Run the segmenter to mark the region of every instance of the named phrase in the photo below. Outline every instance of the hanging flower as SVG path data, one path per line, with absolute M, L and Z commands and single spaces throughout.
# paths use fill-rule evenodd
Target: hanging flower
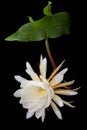
M 19 82 L 21 83 L 20 88 L 14 94 L 15 97 L 20 97 L 20 104 L 22 104 L 24 109 L 25 108 L 28 109 L 26 116 L 27 119 L 31 117 L 35 114 L 35 115 L 38 120 L 41 116 L 42 123 L 44 121 L 45 117 L 45 112 L 46 108 L 47 108 L 51 105 L 52 108 L 55 113 L 59 119 L 62 119 L 62 116 L 60 111 L 58 107 L 64 107 L 62 106 L 67 105 L 73 108 L 74 106 L 71 105 L 70 102 L 65 101 L 58 95 L 76 95 L 77 93 L 76 88 L 75 90 L 71 90 L 68 86 L 74 83 L 74 79 L 73 81 L 65 82 L 63 82 L 64 74 L 67 72 L 68 68 L 63 69 L 62 71 L 58 72 L 64 62 L 64 61 L 53 71 L 49 78 L 46 78 L 47 66 L 47 59 L 41 56 L 40 59 L 40 67 L 39 65 L 40 72 L 40 76 L 37 75 L 34 71 L 31 66 L 27 61 L 26 64 L 26 72 L 28 73 L 32 80 L 28 80 L 20 76 L 15 76 L 15 79 Z

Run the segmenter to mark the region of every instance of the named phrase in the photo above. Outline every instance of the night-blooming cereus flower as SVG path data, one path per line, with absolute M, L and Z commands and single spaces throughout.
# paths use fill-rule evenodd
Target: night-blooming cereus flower
M 62 116 L 60 111 L 58 107 L 63 107 L 64 105 L 64 104 L 69 106 L 73 108 L 74 106 L 71 105 L 70 102 L 65 101 L 59 96 L 62 95 L 76 95 L 78 91 L 69 89 L 69 85 L 73 84 L 74 80 L 72 81 L 67 82 L 63 82 L 64 74 L 67 72 L 68 68 L 63 69 L 62 71 L 58 72 L 62 65 L 64 61 L 53 71 L 49 78 L 46 78 L 47 64 L 47 59 L 41 56 L 40 59 L 40 67 L 39 65 L 40 72 L 40 76 L 37 75 L 34 71 L 31 66 L 27 61 L 26 64 L 26 71 L 31 78 L 33 80 L 28 80 L 20 76 L 15 76 L 15 79 L 19 82 L 21 83 L 20 88 L 14 94 L 15 97 L 20 97 L 20 104 L 22 104 L 24 109 L 25 108 L 28 109 L 26 116 L 27 119 L 31 117 L 35 114 L 36 118 L 39 119 L 41 117 L 43 123 L 45 116 L 45 112 L 46 108 L 47 108 L 51 105 L 52 108 L 55 113 L 59 119 L 62 119 Z

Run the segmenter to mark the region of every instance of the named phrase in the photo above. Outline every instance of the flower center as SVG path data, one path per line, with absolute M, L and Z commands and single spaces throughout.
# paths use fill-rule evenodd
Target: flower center
M 44 97 L 47 93 L 46 90 L 45 90 L 41 88 L 39 88 L 36 94 L 36 96 L 39 96 L 44 95 Z

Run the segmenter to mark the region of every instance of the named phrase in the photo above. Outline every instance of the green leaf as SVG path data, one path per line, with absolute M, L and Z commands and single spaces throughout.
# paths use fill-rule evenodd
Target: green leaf
M 52 14 L 51 10 L 51 6 L 52 2 L 48 1 L 48 5 L 43 9 L 43 13 L 48 16 L 51 16 Z
M 9 41 L 18 41 L 25 42 L 34 41 L 38 41 L 43 40 L 47 38 L 56 38 L 61 36 L 65 34 L 66 34 L 66 35 L 70 33 L 70 21 L 69 14 L 67 12 L 63 12 L 57 13 L 52 15 L 51 12 L 51 2 L 48 2 L 48 4 L 44 9 L 44 14 L 47 16 L 45 16 L 39 20 L 33 21 L 33 20 L 30 16 L 29 19 L 30 22 L 27 23 L 20 27 L 16 32 L 9 36 L 4 40 Z

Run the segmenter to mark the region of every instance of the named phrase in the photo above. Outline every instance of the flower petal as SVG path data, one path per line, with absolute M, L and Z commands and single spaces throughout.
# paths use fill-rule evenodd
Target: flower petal
M 64 69 L 57 74 L 59 74 L 64 75 L 68 70 L 68 68 L 66 68 Z
M 60 111 L 57 106 L 56 106 L 54 102 L 51 102 L 51 106 L 54 112 L 59 119 L 62 119 L 62 116 Z
M 21 83 L 22 82 L 24 82 L 29 81 L 24 78 L 18 75 L 17 75 L 13 77 L 17 80 L 17 81 Z
M 45 117 L 45 109 L 44 111 L 41 118 L 42 122 L 44 121 Z
M 21 88 L 24 88 L 33 86 L 40 87 L 44 89 L 46 89 L 46 87 L 42 82 L 38 81 L 31 80 L 25 83 L 21 84 Z
M 50 85 L 53 86 L 59 83 L 63 80 L 64 74 L 67 72 L 68 68 L 66 68 L 64 69 L 53 77 L 54 78 L 50 81 Z
M 47 59 L 45 58 L 43 59 L 41 54 L 40 61 L 40 72 L 42 76 L 42 77 L 46 78 L 47 65 Z
M 35 73 L 31 66 L 27 61 L 26 63 L 26 67 L 27 67 L 26 71 L 30 76 L 33 80 L 39 80 L 39 78 L 37 74 Z
M 56 103 L 56 105 L 57 103 L 59 107 L 65 106 L 64 105 L 62 99 L 57 95 L 55 95 L 54 94 L 53 99 Z
M 22 89 L 18 89 L 13 95 L 16 97 L 21 97 L 21 95 Z
M 38 120 L 43 114 L 45 109 L 44 108 L 43 106 L 42 108 L 36 111 L 35 115 Z
M 26 115 L 26 119 L 31 118 L 34 114 L 34 112 L 30 112 L 29 109 Z
M 47 89 L 47 94 L 45 102 L 45 106 L 44 104 L 45 108 L 49 107 L 50 104 L 53 96 L 54 94 L 54 92 L 52 88 L 51 87 Z
M 41 98 L 35 107 L 34 107 L 28 110 L 31 112 L 35 112 L 44 106 L 44 101 L 45 103 L 44 98 Z
M 70 96 L 74 95 L 77 95 L 79 93 L 77 91 L 71 90 L 59 89 L 60 90 L 55 90 L 56 95 L 57 94 L 66 95 L 72 95 Z
M 33 107 L 35 107 L 37 104 L 37 102 L 33 101 L 35 102 L 31 102 L 25 101 L 21 99 L 20 102 L 21 105 L 22 103 L 23 107 L 23 108 L 30 109 Z

